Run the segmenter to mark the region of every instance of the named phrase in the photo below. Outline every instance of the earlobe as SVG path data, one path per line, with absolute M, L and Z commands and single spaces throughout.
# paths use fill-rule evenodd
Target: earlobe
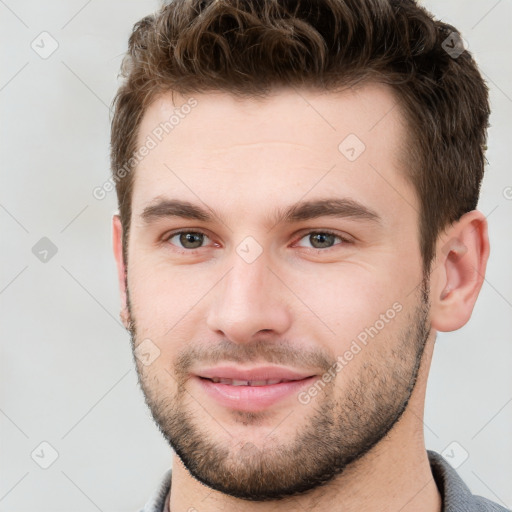
M 487 229 L 487 222 L 483 214 L 476 209 L 465 214 L 456 222 L 449 227 L 438 240 L 435 265 L 431 277 L 431 322 L 434 329 L 445 332 L 459 329 L 468 322 L 484 280 L 486 266 L 489 254 L 489 245 Z
M 119 215 L 115 214 L 112 220 L 113 250 L 117 268 L 119 291 L 120 289 L 121 306 L 120 317 L 126 329 L 129 329 L 130 323 L 130 318 L 127 305 L 126 274 L 126 267 L 123 252 L 123 231 L 121 221 Z

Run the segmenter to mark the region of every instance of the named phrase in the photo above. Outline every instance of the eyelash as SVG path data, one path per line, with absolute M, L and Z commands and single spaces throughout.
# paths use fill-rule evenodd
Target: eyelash
M 342 242 L 331 247 L 325 248 L 303 247 L 301 248 L 309 249 L 313 251 L 326 252 L 333 250 L 339 245 L 352 244 L 353 241 L 340 235 L 339 234 L 329 230 L 314 230 L 307 232 L 298 239 L 299 241 L 306 237 L 320 234 L 331 235 L 340 240 Z M 177 235 L 186 234 L 201 234 L 208 238 L 210 238 L 207 234 L 199 230 L 181 230 L 179 231 L 175 231 L 164 237 L 163 242 L 170 243 L 170 240 Z M 203 247 L 192 249 L 181 248 L 171 243 L 180 253 L 193 254 L 203 248 Z

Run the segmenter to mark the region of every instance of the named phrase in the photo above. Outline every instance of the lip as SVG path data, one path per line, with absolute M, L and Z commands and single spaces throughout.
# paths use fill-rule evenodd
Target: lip
M 216 377 L 229 379 L 257 381 L 258 380 L 301 380 L 306 378 L 312 376 L 312 373 L 299 372 L 288 368 L 276 366 L 263 366 L 250 369 L 244 369 L 231 366 L 219 366 L 215 367 L 204 368 L 194 373 L 198 376 L 205 378 L 212 378 Z
M 305 373 L 301 373 L 280 367 L 262 367 L 249 370 L 243 370 L 232 367 L 216 367 L 202 370 L 192 377 L 199 384 L 206 395 L 214 400 L 220 405 L 229 409 L 250 412 L 257 412 L 265 410 L 284 399 L 293 396 L 297 396 L 302 388 L 311 385 L 318 376 Z M 286 379 L 290 381 L 261 386 L 248 386 L 244 385 L 236 386 L 228 384 L 216 383 L 207 379 L 215 377 L 239 380 L 269 380 Z

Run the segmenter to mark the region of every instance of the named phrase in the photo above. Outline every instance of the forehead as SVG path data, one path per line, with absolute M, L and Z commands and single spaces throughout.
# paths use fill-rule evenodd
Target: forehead
M 368 83 L 333 92 L 310 89 L 281 88 L 262 98 L 255 97 L 243 98 L 219 91 L 187 96 L 175 94 L 174 102 L 170 93 L 158 95 L 145 111 L 138 133 L 138 144 L 142 145 L 147 134 L 154 132 L 155 138 L 162 138 L 174 143 L 174 150 L 180 150 L 181 135 L 187 139 L 187 146 L 205 150 L 218 149 L 226 145 L 289 140 L 293 143 L 312 143 L 323 141 L 338 150 L 337 143 L 344 134 L 354 133 L 364 142 L 378 143 L 378 138 L 371 133 L 393 136 L 398 143 L 407 132 L 394 91 L 386 84 Z M 191 130 L 196 137 L 191 138 Z M 224 138 L 229 133 L 229 140 Z
M 191 199 L 202 197 L 223 201 L 222 195 L 235 192 L 240 195 L 252 196 L 255 205 L 260 204 L 257 188 L 289 193 L 294 187 L 303 192 L 321 178 L 316 191 L 332 190 L 334 184 L 343 188 L 344 195 L 357 195 L 366 192 L 372 203 L 379 195 L 382 203 L 408 196 L 409 209 L 414 199 L 414 192 L 404 177 L 407 128 L 395 96 L 389 86 L 373 83 L 334 92 L 300 89 L 281 89 L 264 98 L 239 98 L 227 93 L 215 92 L 186 96 L 164 94 L 155 99 L 145 112 L 138 133 L 138 148 L 152 147 L 137 165 L 134 179 L 133 210 L 141 209 L 150 200 L 159 195 L 172 193 L 177 190 Z

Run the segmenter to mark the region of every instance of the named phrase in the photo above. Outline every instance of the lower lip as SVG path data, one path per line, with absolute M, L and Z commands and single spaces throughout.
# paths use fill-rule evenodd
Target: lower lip
M 302 388 L 309 385 L 315 380 L 316 376 L 312 376 L 304 379 L 263 386 L 235 386 L 226 384 L 216 383 L 204 378 L 195 377 L 203 388 L 207 395 L 216 400 L 219 404 L 232 409 L 254 412 L 262 411 L 288 396 L 299 393 Z

